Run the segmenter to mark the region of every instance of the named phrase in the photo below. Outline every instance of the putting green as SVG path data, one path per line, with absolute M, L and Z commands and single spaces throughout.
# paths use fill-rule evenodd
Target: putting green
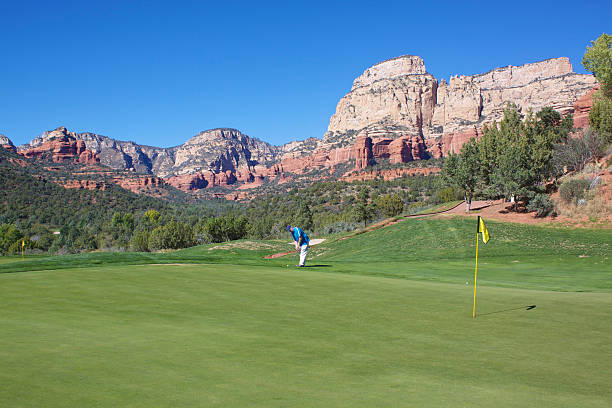
M 521 407 L 608 407 L 612 405 L 612 293 L 565 293 L 482 286 L 478 293 L 478 319 L 471 319 L 473 286 L 322 272 L 318 270 L 239 265 L 146 265 L 106 267 L 0 274 L 0 291 L 4 310 L 0 316 L 0 400 L 5 407 L 43 407 L 89 406 L 104 407 L 329 407 L 418 406 Z

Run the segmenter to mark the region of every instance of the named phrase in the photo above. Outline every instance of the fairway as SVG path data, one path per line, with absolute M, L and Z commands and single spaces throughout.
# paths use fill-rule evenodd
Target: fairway
M 0 399 L 3 407 L 370 407 L 413 406 L 442 407 L 608 407 L 612 405 L 612 295 L 607 291 L 596 293 L 559 292 L 484 286 L 478 290 L 478 319 L 471 319 L 473 285 L 371 276 L 364 274 L 330 273 L 329 268 L 288 269 L 275 265 L 202 264 L 198 265 L 121 265 L 1 274 L 0 285 L 2 304 L 0 344 Z

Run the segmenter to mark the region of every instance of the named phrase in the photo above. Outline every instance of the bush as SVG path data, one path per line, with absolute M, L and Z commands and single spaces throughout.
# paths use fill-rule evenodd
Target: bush
M 140 252 L 149 252 L 149 239 L 150 233 L 146 230 L 142 230 L 137 232 L 134 236 L 132 241 L 132 245 L 135 251 Z
M 331 234 L 347 232 L 355 230 L 357 228 L 357 224 L 345 222 L 344 221 L 340 221 L 335 223 L 327 225 L 321 228 L 320 233 L 323 235 L 327 235 Z
M 9 248 L 18 242 L 21 244 L 21 240 L 23 236 L 22 232 L 13 224 L 4 224 L 0 226 L 0 253 L 6 254 L 7 252 L 11 252 Z
M 554 213 L 555 209 L 554 203 L 550 199 L 548 195 L 544 194 L 536 194 L 533 199 L 532 198 L 527 206 L 527 210 L 531 212 L 534 211 L 536 212 L 536 217 L 545 217 Z
M 249 228 L 247 219 L 243 216 L 236 217 L 232 215 L 225 216 L 209 219 L 204 227 L 204 229 L 210 241 L 215 243 L 241 239 L 245 237 Z
M 157 227 L 150 233 L 148 243 L 148 250 L 171 249 L 177 249 L 186 248 L 195 245 L 195 236 L 193 230 L 190 226 L 180 222 L 172 221 L 165 225 Z
M 384 216 L 388 217 L 392 217 L 401 214 L 404 208 L 404 204 L 401 198 L 398 194 L 387 194 L 379 197 L 376 204 Z
M 564 181 L 559 190 L 561 199 L 565 202 L 569 203 L 575 200 L 583 199 L 585 195 L 585 191 L 589 188 L 590 182 L 584 179 L 569 179 L 571 180 Z
M 456 198 L 457 195 L 454 188 L 451 186 L 442 189 L 438 191 L 436 195 L 437 195 L 436 199 L 433 201 L 440 203 L 444 203 L 454 201 L 458 198 Z

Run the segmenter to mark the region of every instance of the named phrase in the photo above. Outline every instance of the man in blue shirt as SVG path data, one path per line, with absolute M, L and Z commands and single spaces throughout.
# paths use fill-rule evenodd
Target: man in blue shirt
M 296 251 L 300 250 L 300 258 L 299 267 L 304 267 L 308 250 L 309 244 L 309 239 L 307 235 L 304 231 L 297 227 L 288 225 L 287 227 L 287 231 L 290 232 L 295 242 L 295 247 Z

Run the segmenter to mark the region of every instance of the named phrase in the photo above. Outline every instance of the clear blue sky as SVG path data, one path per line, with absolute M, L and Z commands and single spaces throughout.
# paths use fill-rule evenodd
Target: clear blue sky
M 587 45 L 604 32 L 612 34 L 612 1 L 577 2 L 549 1 L 482 2 L 338 1 L 279 2 L 231 1 L 22 1 L 0 0 L 0 131 L 17 145 L 26 143 L 39 134 L 63 125 L 76 132 L 90 131 L 117 139 L 157 146 L 180 145 L 200 131 L 218 127 L 234 127 L 251 136 L 277 145 L 310 137 L 323 137 L 339 99 L 350 90 L 353 79 L 375 63 L 404 54 L 420 55 L 424 60 L 428 71 L 439 79 L 458 74 L 473 75 L 506 65 L 518 65 L 561 56 L 569 57 L 576 72 L 585 73 L 580 61 Z

